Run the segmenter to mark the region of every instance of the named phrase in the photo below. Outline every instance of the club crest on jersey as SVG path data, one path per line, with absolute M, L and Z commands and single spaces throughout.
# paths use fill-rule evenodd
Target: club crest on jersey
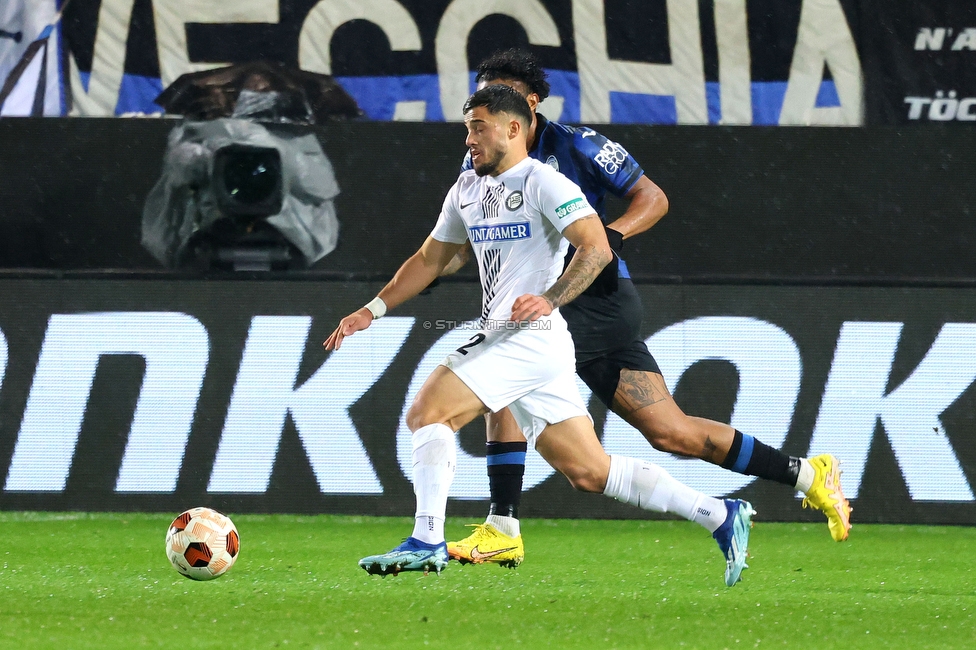
M 506 199 L 506 207 L 510 210 L 516 210 L 522 205 L 523 201 L 523 196 L 521 191 L 516 190 L 509 195 Z
M 547 159 L 545 164 L 551 167 L 557 171 L 559 171 L 559 164 L 557 159 L 554 155 L 550 155 Z
M 472 244 L 491 242 L 513 241 L 531 238 L 531 224 L 527 222 L 519 222 L 517 223 L 509 223 L 486 226 L 475 226 L 469 227 L 469 239 Z

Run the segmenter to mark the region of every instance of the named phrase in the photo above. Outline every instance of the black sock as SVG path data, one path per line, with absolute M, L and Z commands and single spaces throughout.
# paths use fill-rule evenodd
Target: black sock
M 778 482 L 792 487 L 796 486 L 800 465 L 800 459 L 789 456 L 759 441 L 752 437 L 735 430 L 734 439 L 726 459 L 721 463 L 722 467 L 740 473 Z
M 527 442 L 488 442 L 486 458 L 491 500 L 489 514 L 517 518 L 525 467 L 525 457 L 527 449 Z

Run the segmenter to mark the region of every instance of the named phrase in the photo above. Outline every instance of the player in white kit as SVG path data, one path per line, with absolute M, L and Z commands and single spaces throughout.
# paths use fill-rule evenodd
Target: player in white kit
M 473 169 L 463 173 L 449 192 L 431 235 L 370 303 L 343 319 L 324 344 L 327 350 L 339 348 L 343 340 L 426 288 L 469 240 L 479 263 L 483 294 L 481 330 L 442 362 L 423 384 L 405 418 L 413 434 L 413 469 L 417 506 L 414 531 L 405 542 L 388 553 L 362 558 L 359 565 L 372 574 L 387 575 L 409 570 L 440 571 L 449 563 L 444 533 L 447 497 L 456 464 L 456 431 L 480 415 L 508 407 L 531 445 L 579 491 L 597 492 L 646 509 L 679 514 L 713 532 L 726 556 L 725 584 L 733 586 L 744 568 L 753 507 L 745 501 L 714 499 L 681 484 L 653 463 L 605 454 L 576 387 L 574 344 L 558 308 L 576 298 L 613 258 L 602 223 L 575 183 L 553 169 L 527 156 L 526 131 L 533 117 L 524 97 L 506 85 L 484 87 L 469 98 L 464 109 Z M 563 260 L 570 242 L 577 251 L 563 273 Z

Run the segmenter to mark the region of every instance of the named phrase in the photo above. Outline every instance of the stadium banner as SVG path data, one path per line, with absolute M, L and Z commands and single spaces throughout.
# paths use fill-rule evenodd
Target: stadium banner
M 67 111 L 69 99 L 65 94 L 61 52 L 62 34 L 59 9 L 64 3 L 60 0 L 4 0 L 0 5 L 0 117 L 23 116 L 61 116 Z
M 876 28 L 864 33 L 864 60 L 868 122 L 883 124 L 906 124 L 922 122 L 976 122 L 976 4 L 954 0 L 928 0 L 924 2 L 885 2 L 881 0 L 866 0 L 865 15 L 870 15 Z
M 380 284 L 349 282 L 104 280 L 0 280 L 0 479 L 0 509 L 177 511 L 204 504 L 229 512 L 314 512 L 410 515 L 413 511 L 410 434 L 403 418 L 414 394 L 446 353 L 466 344 L 474 334 L 469 319 L 480 311 L 478 283 L 446 283 L 345 341 L 341 350 L 327 355 L 321 345 L 339 319 L 376 294 Z M 688 413 L 723 421 L 795 456 L 831 451 L 843 460 L 845 490 L 855 505 L 856 522 L 976 524 L 976 387 L 976 290 L 934 289 L 638 285 L 645 309 L 644 335 L 678 401 Z M 802 510 L 793 490 L 657 451 L 583 389 L 606 450 L 656 461 L 680 480 L 712 495 L 738 495 L 752 500 L 764 520 L 820 521 L 820 514 Z M 532 451 L 526 464 L 524 517 L 642 517 L 648 514 L 596 495 L 577 494 Z M 478 420 L 459 432 L 457 473 L 448 512 L 460 516 L 483 516 L 487 494 L 483 424 Z
M 75 115 L 99 116 L 160 112 L 152 100 L 181 74 L 256 59 L 269 59 L 336 76 L 372 120 L 461 121 L 460 108 L 472 88 L 471 69 L 494 50 L 518 45 L 530 48 L 548 69 L 553 90 L 541 111 L 552 119 L 587 123 L 855 125 L 863 124 L 863 78 L 856 36 L 859 32 L 858 0 L 655 0 L 648 2 L 589 0 L 240 0 L 229 3 L 200 0 L 74 0 L 65 15 Z

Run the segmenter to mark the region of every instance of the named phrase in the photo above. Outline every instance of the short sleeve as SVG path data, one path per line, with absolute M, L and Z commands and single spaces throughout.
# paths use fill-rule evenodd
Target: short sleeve
M 432 238 L 445 243 L 462 244 L 467 241 L 467 230 L 461 217 L 458 202 L 458 183 L 454 184 L 445 197 L 440 215 L 431 233 Z
M 473 169 L 473 165 L 471 157 L 470 151 L 466 153 L 461 165 L 460 172 L 467 171 Z
M 645 172 L 633 157 L 623 146 L 588 128 L 581 128 L 574 134 L 574 144 L 578 153 L 584 160 L 589 174 L 593 177 L 597 184 L 618 197 L 624 196 Z
M 560 233 L 573 222 L 583 217 L 597 214 L 585 197 L 579 186 L 565 176 L 546 165 L 539 165 L 532 173 L 533 178 L 531 199 L 542 214 Z

